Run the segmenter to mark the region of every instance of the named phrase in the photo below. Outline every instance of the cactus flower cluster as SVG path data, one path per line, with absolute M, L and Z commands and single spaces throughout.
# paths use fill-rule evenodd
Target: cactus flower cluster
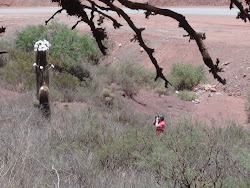
M 47 40 L 40 40 L 36 42 L 34 46 L 34 51 L 45 51 L 49 50 L 49 49 L 51 45 Z

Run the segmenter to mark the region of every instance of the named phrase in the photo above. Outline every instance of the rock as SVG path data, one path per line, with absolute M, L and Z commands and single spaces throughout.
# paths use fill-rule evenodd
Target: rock
M 117 46 L 122 47 L 122 43 L 118 43 L 120 44 Z
M 194 102 L 192 103 L 198 104 L 201 102 L 197 99 L 195 99 L 191 101 Z
M 248 74 L 243 74 L 244 79 L 247 75 Z
M 216 92 L 217 90 L 214 88 L 210 88 L 211 93 L 212 92 Z
M 199 94 L 205 93 L 204 92 L 204 90 L 199 89 L 197 92 Z
M 180 93 L 178 92 L 180 91 L 175 91 L 176 94 Z
M 217 92 L 216 91 L 216 85 L 205 84 L 207 85 L 203 85 L 205 91 Z
M 141 53 L 145 50 L 141 47 L 140 50 Z
M 210 93 L 209 92 L 208 97 L 212 97 L 214 95 Z

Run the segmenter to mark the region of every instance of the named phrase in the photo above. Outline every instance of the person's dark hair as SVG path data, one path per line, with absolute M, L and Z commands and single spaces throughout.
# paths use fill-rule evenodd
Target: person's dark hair
M 163 121 L 164 119 L 164 115 L 162 114 L 161 113 L 158 117 Z

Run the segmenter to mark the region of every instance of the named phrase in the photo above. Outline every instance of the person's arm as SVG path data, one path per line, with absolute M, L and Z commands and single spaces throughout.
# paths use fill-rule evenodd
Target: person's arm
M 155 121 L 155 126 L 158 127 L 159 125 L 159 117 L 157 117 Z

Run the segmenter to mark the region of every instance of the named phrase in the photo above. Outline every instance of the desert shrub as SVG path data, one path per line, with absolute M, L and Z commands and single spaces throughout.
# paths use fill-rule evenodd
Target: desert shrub
M 4 67 L 7 63 L 7 56 L 8 58 L 7 54 L 1 54 L 0 57 L 0 68 Z M 9 44 L 5 41 L 0 39 L 0 51 L 7 51 L 8 45 Z
M 160 98 L 162 94 L 163 96 L 166 92 L 166 89 L 164 88 L 160 88 L 158 87 L 154 89 L 154 92 L 158 94 L 159 96 Z
M 125 61 L 118 65 L 117 78 L 119 83 L 123 81 L 123 78 L 128 78 L 126 77 L 132 78 L 133 82 L 134 82 L 138 85 L 146 86 L 150 84 L 154 79 L 155 74 L 146 69 L 141 65 L 135 62 L 127 61 Z
M 191 101 L 197 98 L 197 96 L 194 92 L 186 90 L 182 90 L 184 91 L 180 91 L 177 95 L 179 98 L 185 101 Z
M 20 52 L 22 51 L 11 49 L 13 50 L 9 50 L 9 56 L 11 56 L 11 58 L 8 62 L 0 71 L 0 75 L 7 83 L 12 85 L 12 89 L 18 91 L 28 90 L 34 87 L 35 87 L 35 75 L 34 70 L 32 66 L 33 58 L 34 58 L 32 54 L 27 52 Z
M 159 182 L 166 187 L 198 187 L 202 186 L 207 187 L 211 186 L 218 187 L 248 187 L 250 183 L 248 179 L 249 175 L 249 167 L 245 164 L 249 162 L 249 156 L 245 155 L 247 147 L 249 132 L 244 133 L 244 128 L 238 126 L 226 128 L 209 128 L 198 123 L 194 123 L 188 120 L 184 119 L 174 126 L 168 127 L 166 135 L 161 138 L 155 140 L 151 139 L 153 143 L 152 151 L 146 156 L 143 154 L 137 153 L 138 159 L 137 164 L 142 167 L 154 171 Z M 236 153 L 235 149 L 243 151 L 241 155 L 238 150 Z M 235 139 L 235 133 L 237 136 Z M 216 173 L 219 176 L 215 176 Z
M 76 77 L 81 81 L 83 81 L 87 79 L 88 78 L 90 78 L 90 72 L 85 68 L 81 65 L 79 64 L 72 64 L 67 70 L 66 68 L 67 72 L 68 72 Z
M 67 89 L 74 90 L 78 87 L 79 87 L 80 84 L 79 79 L 72 75 L 67 73 L 57 73 L 53 74 L 53 76 L 51 80 L 51 85 L 55 88 L 60 90 L 61 89 Z
M 114 67 L 115 71 L 110 71 L 111 73 L 115 72 L 114 76 L 112 76 L 112 80 L 120 86 L 122 91 L 123 90 L 126 94 L 127 96 L 132 97 L 138 92 L 141 88 L 154 87 L 154 73 L 151 72 L 146 69 L 137 63 L 128 61 L 125 61 Z
M 106 112 L 98 107 L 90 105 L 82 109 L 70 109 L 64 110 L 56 106 L 52 106 L 52 114 L 50 123 L 43 118 L 38 110 L 32 106 L 31 97 L 26 95 L 16 99 L 7 101 L 0 99 L 1 134 L 0 151 L 0 157 L 4 163 L 1 167 L 2 176 L 0 178 L 1 187 L 55 187 L 58 181 L 56 171 L 52 167 L 57 170 L 60 180 L 60 187 L 167 187 L 249 187 L 250 160 L 249 155 L 250 133 L 248 129 L 238 125 L 231 125 L 227 127 L 210 127 L 184 119 L 175 124 L 167 125 L 165 133 L 157 137 L 151 121 L 146 121 L 137 114 L 137 121 L 124 123 L 116 118 L 119 109 Z
M 15 40 L 14 39 L 15 46 L 5 41 L 0 42 L 6 46 L 6 50 L 9 52 L 7 56 L 1 56 L 0 64 L 3 68 L 0 73 L 2 80 L 6 80 L 8 85 L 11 85 L 12 89 L 20 91 L 24 90 L 28 90 L 35 86 L 35 81 L 34 79 L 35 75 L 33 71 L 32 66 L 35 60 L 33 50 L 35 42 L 40 39 L 47 39 L 52 45 L 49 52 L 48 58 L 48 62 L 56 65 L 60 72 L 67 72 L 75 76 L 81 81 L 85 81 L 90 78 L 90 72 L 82 64 L 83 61 L 87 62 L 98 63 L 99 59 L 101 56 L 98 48 L 93 38 L 86 35 L 81 36 L 77 35 L 77 32 L 71 30 L 65 25 L 55 22 L 53 22 L 47 26 L 42 25 L 34 26 L 29 26 L 24 29 L 19 31 Z
M 66 25 L 53 21 L 47 26 L 43 25 L 33 26 L 28 26 L 24 29 L 18 32 L 17 37 L 15 41 L 16 47 L 24 51 L 33 51 L 34 45 L 36 41 L 45 39 L 49 41 L 52 45 L 50 49 L 50 55 L 59 58 L 64 61 L 65 65 L 69 66 L 71 62 L 76 62 L 80 63 L 84 60 L 94 63 L 98 63 L 98 61 L 101 56 L 98 48 L 93 38 L 86 35 L 77 35 L 77 31 L 72 30 Z
M 48 40 L 52 45 L 50 48 L 48 59 L 48 62 L 56 65 L 56 67 L 62 69 L 67 72 L 75 76 L 82 81 L 90 77 L 90 72 L 82 66 L 82 62 L 89 62 L 95 64 L 97 64 L 101 55 L 96 43 L 92 37 L 85 35 L 77 35 L 77 31 L 69 29 L 66 25 L 58 23 L 54 21 L 47 26 L 42 25 L 34 26 L 29 26 L 22 30 L 18 32 L 17 36 L 15 40 L 16 49 L 22 52 L 29 52 L 33 51 L 34 45 L 37 40 L 44 39 Z
M 64 102 L 71 102 L 75 100 L 75 98 L 74 96 L 80 86 L 80 82 L 78 78 L 68 73 L 53 73 L 50 80 L 51 84 L 50 85 L 51 87 L 49 88 L 53 88 L 51 95 L 54 95 L 52 99 L 55 100 L 63 101 Z
M 196 66 L 189 64 L 174 63 L 171 68 L 171 71 L 168 77 L 169 77 L 169 80 L 177 90 L 185 90 L 185 89 L 189 90 L 201 82 L 205 80 L 204 65 Z

